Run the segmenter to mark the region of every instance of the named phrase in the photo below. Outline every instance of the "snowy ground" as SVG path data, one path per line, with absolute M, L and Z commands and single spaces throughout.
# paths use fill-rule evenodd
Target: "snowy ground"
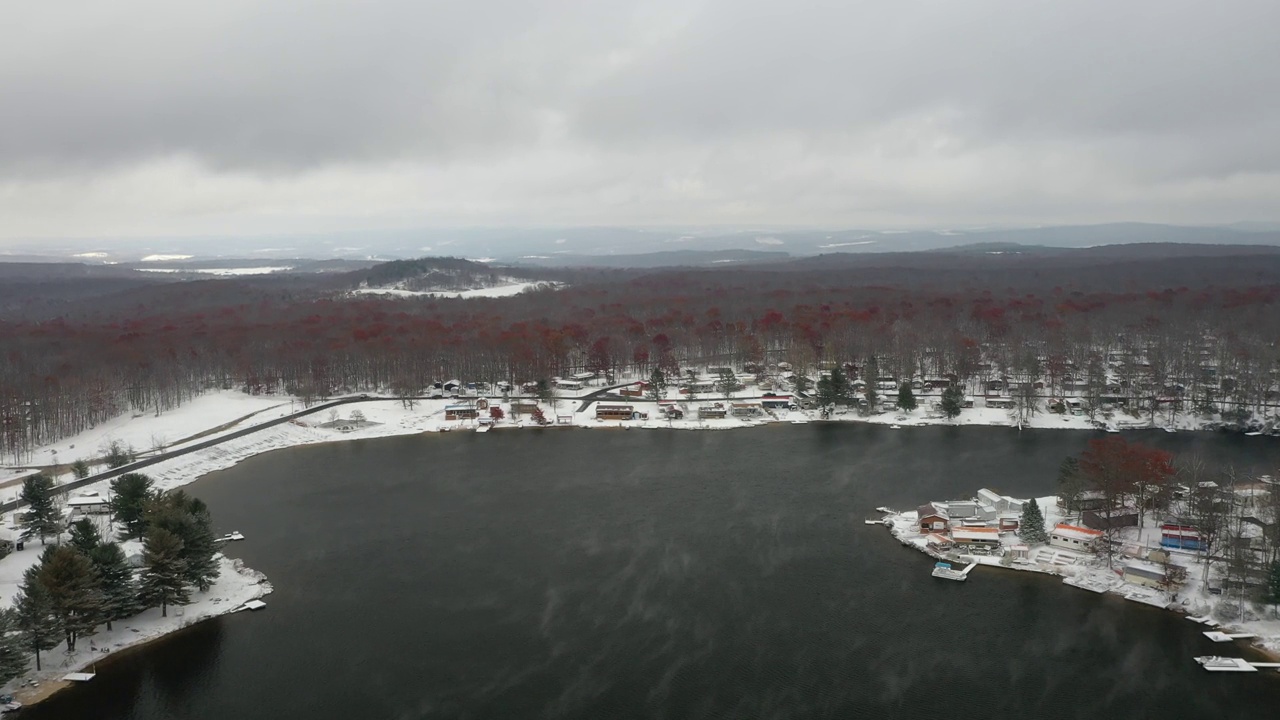
M 508 279 L 507 283 L 497 286 L 458 291 L 413 291 L 400 288 L 362 288 L 352 291 L 356 294 L 385 295 L 393 295 L 405 297 L 473 298 L 480 297 L 503 297 L 515 295 L 544 283 L 523 281 Z
M 1171 551 L 1171 563 L 1188 569 L 1186 582 L 1172 593 L 1127 582 L 1123 579 L 1123 569 L 1127 564 L 1157 568 L 1136 558 L 1146 555 L 1146 550 L 1159 547 L 1160 530 L 1154 524 L 1143 529 L 1129 528 L 1121 538 L 1123 551 L 1133 557 L 1115 556 L 1109 568 L 1105 559 L 1093 554 L 1040 545 L 1032 547 L 1029 560 L 1004 564 L 995 556 L 948 553 L 940 556 L 927 548 L 925 537 L 919 533 L 916 511 L 887 514 L 886 523 L 894 537 L 904 544 L 927 554 L 956 562 L 1063 576 L 1063 584 L 1097 593 L 1112 593 L 1132 601 L 1185 614 L 1189 617 L 1208 617 L 1214 619 L 1205 624 L 1204 631 L 1216 626 L 1229 633 L 1248 633 L 1258 636 L 1251 643 L 1272 655 L 1280 655 L 1280 619 L 1270 619 L 1270 613 L 1252 612 L 1241 622 L 1237 609 L 1237 600 L 1226 596 L 1209 594 L 1202 583 L 1202 568 L 1195 553 L 1184 551 Z M 1035 499 L 1044 514 L 1046 531 L 1061 522 L 1076 522 L 1061 513 L 1055 495 Z M 1021 543 L 1014 533 L 1003 533 L 1000 540 L 1004 547 Z

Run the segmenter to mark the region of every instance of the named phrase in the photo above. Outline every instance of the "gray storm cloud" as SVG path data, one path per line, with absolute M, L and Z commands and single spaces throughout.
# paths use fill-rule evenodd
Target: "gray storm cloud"
M 0 19 L 0 237 L 112 233 L 250 232 L 443 223 L 830 223 L 1083 222 L 1129 219 L 1198 222 L 1274 217 L 1274 197 L 1280 197 L 1280 43 L 1280 3 L 1264 0 L 1213 3 L 1167 0 L 1044 2 L 879 0 L 874 2 L 261 2 L 8 2 Z

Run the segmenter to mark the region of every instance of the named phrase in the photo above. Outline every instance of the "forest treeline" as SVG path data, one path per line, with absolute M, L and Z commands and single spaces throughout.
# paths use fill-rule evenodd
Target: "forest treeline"
M 1269 250 L 1264 254 L 1162 259 L 1100 255 L 1093 265 L 1055 255 L 1035 261 L 982 254 L 951 257 L 927 253 L 882 258 L 880 263 L 834 259 L 816 268 L 812 259 L 776 267 L 634 271 L 579 270 L 544 276 L 567 285 L 506 298 L 449 299 L 352 296 L 342 291 L 371 274 L 302 279 L 224 280 L 149 285 L 67 308 L 59 317 L 0 320 L 0 453 L 28 460 L 32 449 L 127 412 L 161 412 L 216 387 L 298 395 L 308 401 L 348 392 L 387 391 L 408 396 L 446 379 L 519 383 L 586 370 L 676 370 L 699 366 L 789 361 L 797 371 L 814 373 L 821 363 L 875 364 L 879 373 L 899 379 L 949 377 L 976 390 L 990 377 L 1036 381 L 1048 395 L 1072 385 L 1137 401 L 1180 398 L 1175 407 L 1259 410 L 1274 402 L 1280 325 L 1280 256 Z M 403 265 L 386 275 L 404 279 Z

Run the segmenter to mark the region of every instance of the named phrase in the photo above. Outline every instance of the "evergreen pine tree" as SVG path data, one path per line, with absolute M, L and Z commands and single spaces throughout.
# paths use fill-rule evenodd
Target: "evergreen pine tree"
M 910 382 L 905 382 L 900 385 L 897 403 L 898 407 L 905 411 L 910 412 L 917 408 L 917 401 L 914 395 Z
M 90 635 L 99 623 L 103 615 L 103 598 L 98 586 L 97 570 L 84 554 L 69 546 L 60 546 L 52 549 L 39 569 L 38 580 L 47 590 L 59 628 L 66 640 L 68 652 L 74 652 L 79 637 Z
M 963 408 L 964 394 L 962 390 L 957 386 L 949 386 L 942 392 L 941 403 L 941 408 L 943 412 L 948 418 L 953 419 L 959 416 Z
M 58 622 L 55 616 L 52 601 L 47 590 L 39 579 L 40 565 L 32 565 L 25 572 L 14 605 L 17 616 L 17 625 L 21 634 L 23 647 L 35 654 L 37 671 L 42 670 L 40 653 L 55 647 L 61 638 Z
M 139 598 L 144 607 L 161 607 L 162 617 L 166 617 L 168 605 L 184 605 L 190 601 L 190 591 L 185 579 L 186 564 L 183 558 L 182 540 L 173 532 L 157 527 L 149 531 L 144 543 L 144 570 L 141 577 Z
M 88 518 L 77 521 L 71 525 L 69 544 L 87 556 L 97 547 L 101 544 L 101 537 L 96 527 Z
M 52 480 L 40 472 L 24 479 L 19 501 L 27 505 L 27 510 L 22 516 L 22 525 L 41 538 L 42 545 L 48 536 L 57 537 L 60 533 L 61 515 L 54 501 L 53 493 L 54 485 Z
M 0 610 L 0 686 L 21 675 L 26 671 L 27 663 L 23 641 L 15 609 Z
M 649 379 L 649 388 L 648 392 L 651 398 L 656 401 L 665 397 L 668 385 L 665 375 L 660 368 L 655 367 L 652 372 Z
M 91 469 L 87 461 L 83 459 L 78 459 L 72 463 L 71 468 L 73 473 L 77 479 L 83 479 L 88 477 L 91 473 Z
M 206 505 L 200 499 L 194 498 L 179 490 L 160 495 L 149 507 L 149 526 L 165 529 L 177 535 L 183 544 L 182 557 L 186 565 L 185 578 L 189 584 L 205 592 L 219 575 L 219 566 L 215 558 L 218 550 L 212 527 L 211 517 Z
M 1029 544 L 1045 543 L 1049 539 L 1046 532 L 1044 518 L 1036 501 L 1033 497 L 1024 505 L 1019 524 L 1019 535 L 1023 541 Z
M 137 473 L 127 473 L 111 481 L 111 508 L 115 521 L 124 525 L 125 539 L 134 539 L 144 537 L 147 529 L 146 507 L 155 494 L 152 489 L 153 481 L 145 475 Z
M 125 619 L 137 614 L 142 609 L 139 602 L 139 591 L 131 568 L 124 553 L 116 543 L 105 543 L 97 546 L 90 554 L 90 558 L 97 570 L 103 602 L 103 619 L 106 623 L 107 629 L 111 631 L 113 621 Z

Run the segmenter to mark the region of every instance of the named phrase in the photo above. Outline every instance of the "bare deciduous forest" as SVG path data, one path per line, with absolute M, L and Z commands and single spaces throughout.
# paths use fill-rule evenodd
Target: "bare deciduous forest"
M 309 401 L 349 392 L 384 391 L 408 397 L 441 380 L 519 383 L 581 371 L 635 371 L 730 365 L 740 368 L 786 361 L 800 374 L 842 364 L 857 376 L 873 358 L 878 375 L 961 384 L 969 393 L 996 390 L 1019 398 L 1080 395 L 1094 407 L 1107 400 L 1138 414 L 1198 412 L 1275 416 L 1279 365 L 1280 249 L 1259 246 L 1123 245 L 1077 250 L 1005 247 L 902 254 L 829 255 L 763 265 L 633 270 L 497 268 L 450 259 L 401 262 L 352 272 L 181 281 L 119 269 L 78 265 L 0 264 L 0 418 L 3 422 L 0 453 L 21 459 L 34 448 L 126 412 L 161 412 L 214 388 L 293 394 Z M 393 280 L 419 287 L 437 271 L 475 278 L 506 276 L 562 284 L 509 297 L 458 299 L 353 295 L 354 287 Z

